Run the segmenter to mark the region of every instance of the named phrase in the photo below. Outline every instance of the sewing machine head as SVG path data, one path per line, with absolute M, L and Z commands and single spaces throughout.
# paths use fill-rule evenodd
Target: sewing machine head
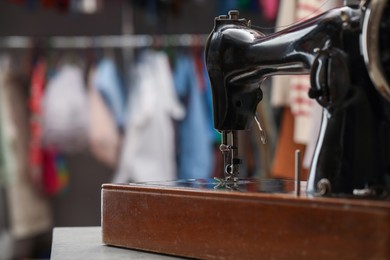
M 214 128 L 222 132 L 223 142 L 221 146 L 225 161 L 225 175 L 227 180 L 235 179 L 239 171 L 237 131 L 249 129 L 254 120 L 261 126 L 256 116 L 256 107 L 262 98 L 261 83 L 267 76 L 293 74 L 309 74 L 311 79 L 311 87 L 308 93 L 309 97 L 315 99 L 324 108 L 321 129 L 310 172 L 307 193 L 315 195 L 346 196 L 383 196 L 390 187 L 386 183 L 390 170 L 390 91 L 389 83 L 390 69 L 390 20 L 388 16 L 390 9 L 390 1 L 372 0 L 356 5 L 337 8 L 313 18 L 291 26 L 279 32 L 267 35 L 253 28 L 248 20 L 240 19 L 237 11 L 230 11 L 228 16 L 223 15 L 216 18 L 214 28 L 209 37 L 206 48 L 206 62 L 213 93 Z

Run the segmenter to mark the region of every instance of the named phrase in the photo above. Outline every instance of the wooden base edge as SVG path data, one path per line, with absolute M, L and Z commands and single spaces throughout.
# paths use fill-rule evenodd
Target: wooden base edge
M 140 185 L 119 185 L 107 184 L 102 187 L 102 237 L 105 244 L 167 254 L 206 259 L 323 259 L 390 259 L 390 207 L 388 202 L 362 201 L 342 199 L 304 198 L 297 198 L 293 196 L 250 193 L 220 192 L 162 188 L 153 188 Z

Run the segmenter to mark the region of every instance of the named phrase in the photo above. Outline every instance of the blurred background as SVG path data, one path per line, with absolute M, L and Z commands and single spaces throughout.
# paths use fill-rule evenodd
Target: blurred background
M 237 8 L 241 17 L 248 19 L 265 33 L 274 32 L 276 23 L 283 26 L 318 13 L 324 8 L 323 2 L 314 0 L 285 1 L 273 0 L 122 0 L 116 1 L 98 0 L 0 0 L 0 259 L 44 259 L 50 257 L 52 227 L 100 226 L 100 190 L 103 183 L 115 182 L 119 183 L 219 177 L 223 175 L 221 155 L 219 150 L 220 134 L 213 129 L 211 93 L 203 56 L 205 42 L 213 27 L 215 17 Z M 312 103 L 298 96 L 290 97 L 285 90 L 270 85 L 275 83 L 268 80 L 262 86 L 264 97 L 257 110 L 267 133 L 268 145 L 261 145 L 258 129 L 240 134 L 240 153 L 243 160 L 241 177 L 267 178 L 293 178 L 293 151 L 299 147 L 303 152 L 310 139 L 294 138 L 295 121 L 297 117 L 308 116 Z M 303 128 L 309 137 L 312 126 L 305 121 Z M 282 9 L 288 13 L 288 19 L 280 20 Z M 298 105 L 289 106 L 293 98 Z M 298 90 L 306 90 L 300 82 Z M 283 87 L 291 83 L 278 83 Z

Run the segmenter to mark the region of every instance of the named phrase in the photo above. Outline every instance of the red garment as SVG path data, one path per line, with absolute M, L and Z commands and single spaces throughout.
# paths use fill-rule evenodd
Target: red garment
M 277 16 L 279 4 L 279 0 L 258 0 L 259 2 L 259 6 L 261 6 L 262 13 L 265 19 L 269 20 L 270 21 L 275 21 Z
M 66 191 L 67 188 L 69 183 L 69 173 L 66 164 L 65 159 L 63 155 L 57 152 L 56 151 L 53 159 L 55 160 L 56 178 L 57 188 L 56 192 L 57 194 L 61 192 Z
M 44 148 L 43 151 L 43 175 L 42 173 L 43 188 L 46 195 L 55 195 L 65 190 L 68 184 L 69 173 L 68 173 L 63 156 L 54 148 Z
M 43 174 L 42 178 L 44 187 L 44 190 L 46 194 L 51 195 L 57 193 L 58 189 L 57 172 L 55 162 L 55 153 L 53 150 L 49 149 L 45 149 L 43 152 Z
M 51 148 L 43 147 L 42 118 L 43 109 L 42 104 L 44 94 L 45 80 L 47 68 L 45 60 L 38 60 L 33 69 L 31 80 L 29 104 L 30 114 L 30 133 L 29 156 L 29 172 L 32 182 L 47 195 L 55 195 L 65 189 L 68 183 L 68 172 L 64 161 L 62 157 L 55 149 Z
M 42 165 L 43 161 L 42 152 L 42 124 L 41 126 L 42 102 L 44 89 L 46 70 L 46 64 L 44 60 L 39 60 L 33 69 L 31 81 L 30 92 L 29 104 L 30 114 L 30 137 L 29 154 L 30 176 L 33 182 L 41 188 L 42 186 Z

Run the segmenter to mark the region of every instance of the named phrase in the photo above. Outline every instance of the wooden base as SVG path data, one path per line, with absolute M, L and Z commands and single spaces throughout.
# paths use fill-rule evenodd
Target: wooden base
M 355 200 L 349 199 L 296 197 L 292 194 L 273 194 L 250 192 L 238 192 L 157 186 L 136 184 L 124 185 L 104 184 L 102 190 L 102 234 L 104 244 L 174 255 L 206 259 L 390 259 L 390 201 Z

